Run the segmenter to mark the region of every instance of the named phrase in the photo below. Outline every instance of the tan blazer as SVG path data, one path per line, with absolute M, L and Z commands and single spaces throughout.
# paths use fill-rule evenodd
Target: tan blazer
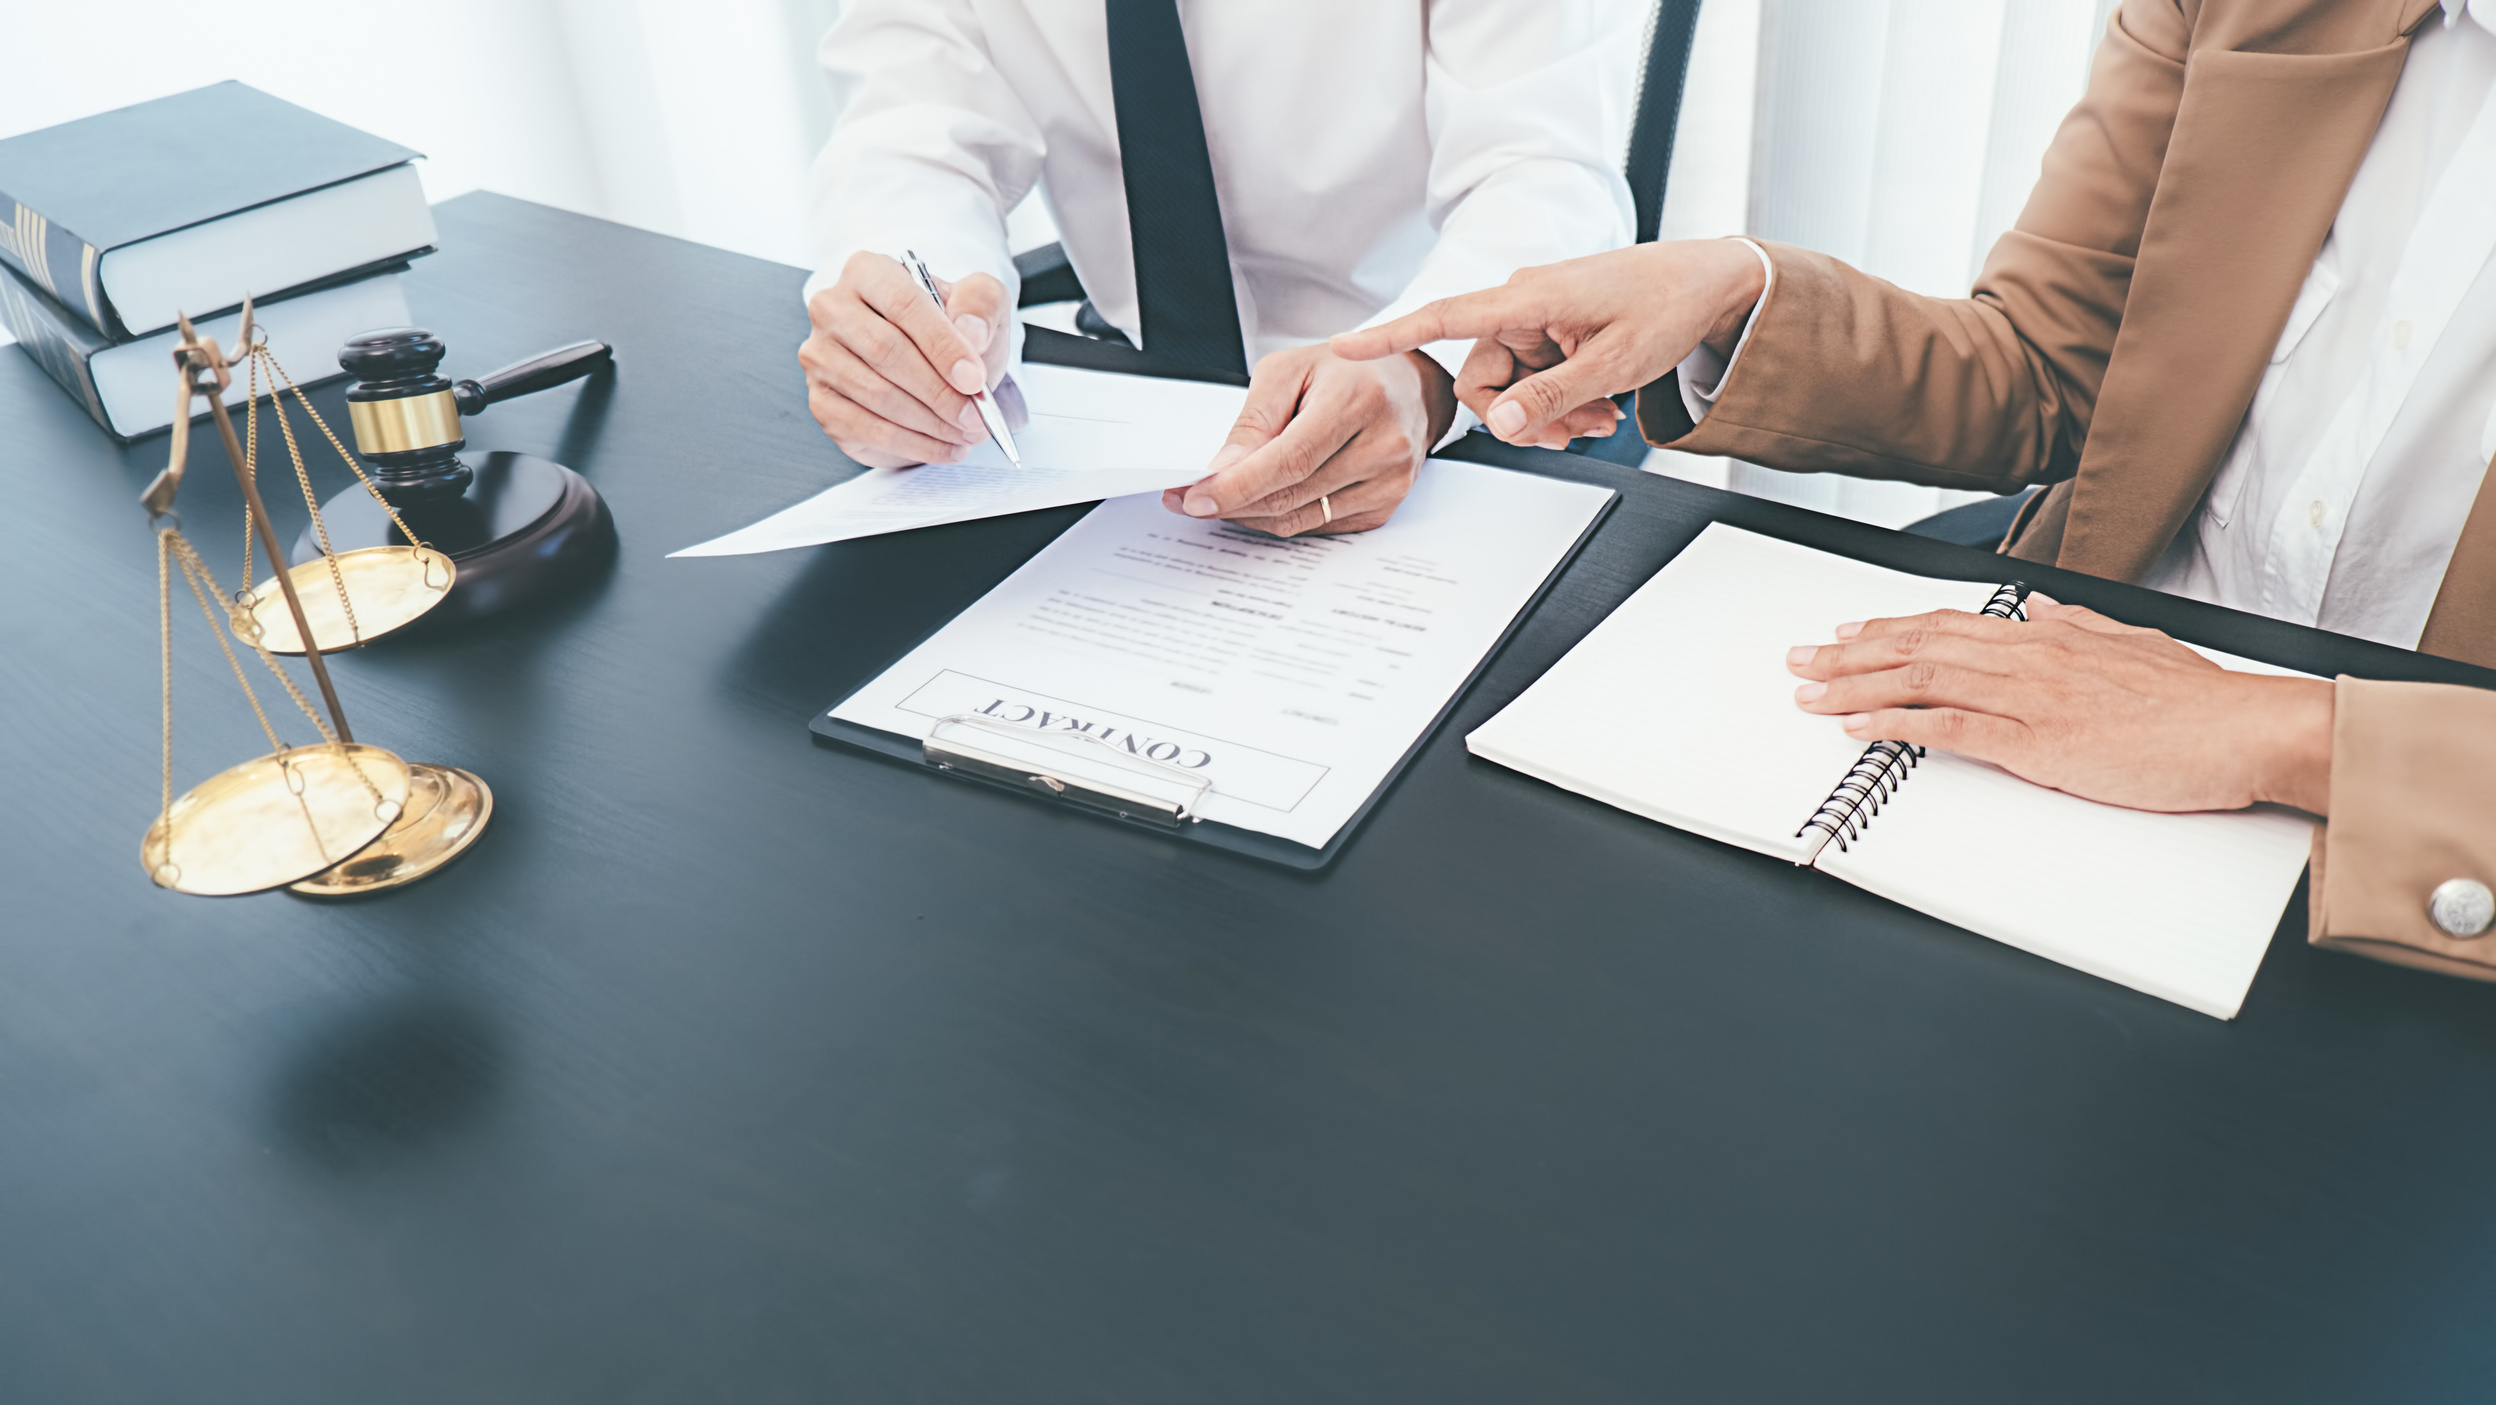
M 1639 396 L 1639 423 L 1651 443 L 1772 466 L 2001 491 L 2049 483 L 2024 509 L 2002 548 L 2015 557 L 2137 582 L 2194 514 L 2248 407 L 2293 304 L 2398 81 L 2413 28 L 2439 14 L 2438 0 L 2124 0 L 2097 54 L 2086 94 L 2058 131 L 2023 215 L 1992 251 L 1969 299 L 1922 298 L 1808 250 L 1771 244 L 1777 274 L 1740 359 L 1705 421 L 1694 429 L 1670 385 Z M 2466 942 L 2446 936 L 2428 919 L 2428 892 L 2455 876 L 2496 885 L 2496 692 L 2343 679 L 2339 682 L 2330 821 L 2316 847 L 2309 902 L 2315 942 L 2482 978 L 2496 978 L 2496 934 Z M 2419 645 L 2425 651 L 2496 667 L 2496 491 L 2481 491 L 2461 534 Z

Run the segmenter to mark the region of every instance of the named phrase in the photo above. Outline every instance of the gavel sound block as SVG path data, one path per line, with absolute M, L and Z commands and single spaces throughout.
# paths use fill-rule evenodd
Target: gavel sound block
M 350 341 L 339 355 L 340 365 L 359 380 L 346 394 L 357 449 L 370 468 L 374 484 L 416 536 L 450 556 L 457 566 L 457 583 L 429 618 L 453 622 L 490 615 L 564 591 L 595 574 L 612 559 L 616 538 L 612 515 L 600 495 L 580 474 L 550 460 L 503 450 L 466 455 L 462 417 L 478 415 L 494 403 L 587 377 L 612 365 L 612 351 L 603 342 L 583 341 L 500 369 L 480 379 L 449 380 L 435 372 L 447 348 L 426 329 L 410 327 L 369 332 Z M 326 501 L 321 510 L 336 551 L 404 543 L 389 516 L 360 484 Z M 321 556 L 321 545 L 308 525 L 290 554 L 297 565 Z

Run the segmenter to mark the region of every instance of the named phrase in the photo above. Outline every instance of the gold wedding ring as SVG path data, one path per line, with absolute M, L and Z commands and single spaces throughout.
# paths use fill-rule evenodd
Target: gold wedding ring
M 1333 516 L 1328 495 L 1321 495 L 1319 502 L 1324 524 L 1330 525 L 1333 520 Z

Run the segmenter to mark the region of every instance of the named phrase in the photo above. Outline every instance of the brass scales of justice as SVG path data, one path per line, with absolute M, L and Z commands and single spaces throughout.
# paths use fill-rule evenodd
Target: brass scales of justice
M 239 443 L 224 402 L 235 368 L 215 340 L 200 336 L 186 317 L 174 356 L 179 382 L 168 464 L 141 497 L 157 539 L 163 714 L 161 811 L 142 839 L 142 865 L 158 885 L 189 894 L 227 896 L 283 887 L 314 897 L 348 897 L 396 888 L 434 872 L 469 848 L 493 813 L 492 793 L 477 776 L 456 767 L 414 762 L 353 738 L 323 655 L 365 643 L 413 622 L 446 598 L 458 572 L 451 559 L 400 527 L 404 544 L 334 551 L 283 397 L 288 393 L 395 523 L 397 514 L 255 332 L 251 303 L 244 302 L 236 344 L 247 365 L 247 441 Z M 172 787 L 173 578 L 177 571 L 194 596 L 273 751 L 211 777 L 177 798 Z M 183 531 L 173 505 L 186 469 L 193 401 L 203 397 L 240 487 L 246 514 L 242 589 L 226 596 Z M 262 376 L 270 407 L 306 501 L 321 554 L 288 569 L 257 485 Z M 232 646 L 236 639 L 255 652 L 320 738 L 317 743 L 291 747 L 281 739 Z M 325 721 L 274 656 L 302 653 L 326 708 Z M 254 539 L 277 574 L 251 586 Z

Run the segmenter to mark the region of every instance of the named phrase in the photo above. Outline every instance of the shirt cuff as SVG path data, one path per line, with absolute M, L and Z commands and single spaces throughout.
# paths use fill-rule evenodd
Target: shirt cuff
M 1774 264 L 1762 246 L 1746 237 L 1733 236 L 1760 259 L 1765 279 L 1760 297 L 1746 319 L 1731 358 L 1723 358 L 1704 343 L 1695 347 L 1677 368 L 1677 380 L 1683 404 L 1694 426 L 1704 420 L 1738 362 L 1756 325 L 1760 308 L 1764 306 L 1774 282 Z

